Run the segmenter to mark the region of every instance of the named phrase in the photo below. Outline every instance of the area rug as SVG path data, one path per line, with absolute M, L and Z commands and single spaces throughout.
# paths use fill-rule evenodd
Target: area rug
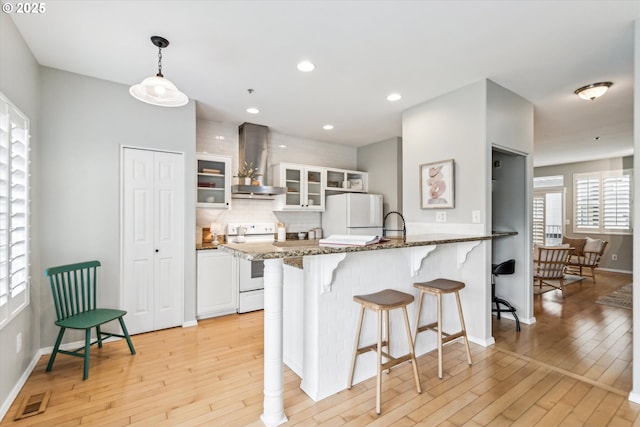
M 543 283 L 542 287 L 540 289 L 538 282 L 536 281 L 533 286 L 534 290 L 534 295 L 539 295 L 549 291 L 556 290 L 557 288 L 547 284 Z M 572 275 L 566 274 L 564 282 L 565 286 L 571 284 L 579 282 L 585 279 L 584 277 L 576 275 Z M 545 282 L 549 282 L 559 287 L 560 285 L 559 280 L 545 280 Z
M 623 308 L 631 310 L 632 308 L 632 282 L 618 289 L 611 293 L 596 300 L 596 303 L 610 306 Z

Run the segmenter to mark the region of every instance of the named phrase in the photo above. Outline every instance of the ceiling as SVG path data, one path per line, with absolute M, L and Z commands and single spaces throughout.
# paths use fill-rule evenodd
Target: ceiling
M 248 122 L 263 124 L 280 133 L 327 142 L 360 146 L 401 135 L 401 114 L 406 109 L 486 77 L 530 101 L 535 105 L 535 166 L 631 155 L 633 151 L 633 20 L 640 18 L 640 1 L 402 1 L 381 0 L 375 1 L 253 1 L 49 0 L 44 14 L 10 14 L 40 65 L 129 85 L 136 84 L 157 71 L 157 49 L 148 39 L 153 35 L 165 36 L 172 43 L 163 52 L 163 74 L 197 103 L 197 118 L 237 124 Z M 600 81 L 614 82 L 608 93 L 594 101 L 581 100 L 573 92 L 577 87 Z M 313 72 L 301 73 L 295 65 L 305 58 L 317 65 Z M 392 103 L 385 99 L 392 92 L 402 93 L 402 100 Z M 245 112 L 250 105 L 261 109 L 257 116 Z M 335 126 L 330 132 L 321 128 L 327 122 Z

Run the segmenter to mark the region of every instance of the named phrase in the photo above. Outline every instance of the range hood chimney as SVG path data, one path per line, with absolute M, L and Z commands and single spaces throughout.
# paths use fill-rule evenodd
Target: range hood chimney
M 268 131 L 268 127 L 250 123 L 243 123 L 239 128 L 239 164 L 241 168 L 245 163 L 249 164 L 253 164 L 253 167 L 258 169 L 258 173 L 262 175 L 262 183 L 269 183 L 269 174 L 267 157 L 268 151 L 267 137 Z M 234 185 L 232 188 L 232 193 L 234 197 L 272 196 L 285 193 L 287 188 L 281 187 L 274 187 L 266 185 Z

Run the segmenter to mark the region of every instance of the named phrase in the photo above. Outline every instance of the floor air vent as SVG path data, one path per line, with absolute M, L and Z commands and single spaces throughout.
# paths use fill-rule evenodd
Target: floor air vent
M 50 396 L 50 391 L 45 391 L 47 392 L 38 393 L 25 398 L 20 407 L 14 420 L 18 420 L 43 413 L 46 409 Z

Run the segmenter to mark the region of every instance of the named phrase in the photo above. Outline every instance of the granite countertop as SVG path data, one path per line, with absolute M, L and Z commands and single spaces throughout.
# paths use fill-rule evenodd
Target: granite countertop
M 487 240 L 499 237 L 516 235 L 518 232 L 494 232 L 489 235 L 462 235 L 433 233 L 420 235 L 408 235 L 406 239 L 398 238 L 392 238 L 387 241 L 372 245 L 364 246 L 326 247 L 319 245 L 319 240 L 294 240 L 282 242 L 266 243 L 229 243 L 218 246 L 220 250 L 231 253 L 242 258 L 250 260 L 257 260 L 300 257 L 311 255 L 368 251 L 432 245 Z
M 213 245 L 213 244 L 209 242 L 210 243 L 196 243 L 196 250 L 206 250 L 219 249 L 217 248 L 221 245 Z

